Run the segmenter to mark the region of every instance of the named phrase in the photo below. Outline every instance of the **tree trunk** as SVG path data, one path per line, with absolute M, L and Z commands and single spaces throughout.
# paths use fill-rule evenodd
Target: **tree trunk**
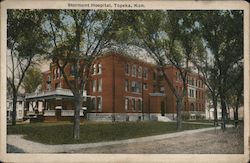
M 224 96 L 221 96 L 221 102 L 222 116 L 222 125 L 221 123 L 222 127 L 221 125 L 223 132 L 226 128 L 226 122 L 227 118 L 226 120 L 227 115 L 225 114 L 227 114 L 227 110 Z
M 217 108 L 217 99 L 216 101 L 215 97 L 213 97 L 213 101 L 214 113 L 214 126 L 218 126 L 218 121 Z
M 238 125 L 238 108 L 236 108 L 234 112 L 234 121 L 235 129 Z
M 238 111 L 240 100 L 238 96 L 236 103 L 236 105 L 234 113 L 234 121 L 235 129 L 237 127 L 238 123 Z
M 182 104 L 183 98 L 181 97 L 179 98 L 177 98 L 177 130 L 181 130 L 182 126 L 181 121 L 181 116 Z
M 73 132 L 73 136 L 75 140 L 79 140 L 80 136 L 80 115 L 81 105 L 82 107 L 81 102 L 81 97 L 79 93 L 77 93 L 73 96 L 76 96 L 74 97 L 75 107 L 76 107 L 74 113 L 74 125 Z
M 16 125 L 16 108 L 17 98 L 17 94 L 13 92 L 13 104 L 12 117 L 12 125 Z

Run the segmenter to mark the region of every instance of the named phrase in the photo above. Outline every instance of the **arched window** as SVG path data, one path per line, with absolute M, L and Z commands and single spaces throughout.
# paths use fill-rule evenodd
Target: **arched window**
M 99 62 L 98 67 L 98 74 L 102 74 L 102 66 Z

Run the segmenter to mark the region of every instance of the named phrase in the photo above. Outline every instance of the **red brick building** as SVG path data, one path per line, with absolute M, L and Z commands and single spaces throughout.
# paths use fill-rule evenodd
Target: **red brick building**
M 153 119 L 162 116 L 174 117 L 176 112 L 176 100 L 168 85 L 157 70 L 157 66 L 151 63 L 146 62 L 131 56 L 113 53 L 108 53 L 97 58 L 93 63 L 89 81 L 86 86 L 83 96 L 84 96 L 83 109 L 80 114 L 83 116 L 83 111 L 87 109 L 86 118 L 90 120 L 104 120 L 129 121 Z M 39 104 L 39 100 L 43 108 L 43 114 L 46 120 L 65 120 L 73 117 L 74 113 L 74 104 L 72 98 L 73 96 L 64 80 L 60 71 L 54 63 L 51 63 L 50 70 L 43 73 L 43 79 L 42 92 L 26 95 L 26 101 L 33 103 L 35 100 L 37 107 Z M 187 88 L 188 92 L 188 96 L 186 96 L 183 104 L 184 110 L 193 114 L 204 114 L 205 110 L 205 87 L 198 75 L 194 73 L 190 73 L 188 76 L 188 83 Z M 166 71 L 176 89 L 180 91 L 182 88 L 182 84 L 177 69 L 172 66 L 167 66 Z M 65 70 L 70 80 L 72 80 L 74 66 L 68 64 Z

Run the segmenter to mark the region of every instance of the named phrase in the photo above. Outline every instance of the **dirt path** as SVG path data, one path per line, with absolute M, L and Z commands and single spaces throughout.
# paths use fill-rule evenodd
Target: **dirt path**
M 122 144 L 110 145 L 101 147 L 89 148 L 82 149 L 70 152 L 77 153 L 118 153 L 141 154 L 145 153 L 149 154 L 151 153 L 154 154 L 243 154 L 244 152 L 243 126 L 241 126 L 237 129 L 233 128 L 228 128 L 224 133 L 220 130 L 213 130 L 204 132 L 187 134 L 176 137 L 163 139 L 164 140 L 158 140 L 151 142 L 145 142 Z

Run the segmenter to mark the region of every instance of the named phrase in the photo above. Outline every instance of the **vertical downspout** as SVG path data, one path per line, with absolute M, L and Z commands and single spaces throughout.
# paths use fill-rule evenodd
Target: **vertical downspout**
M 112 121 L 115 121 L 115 70 L 114 59 L 114 55 L 111 57 L 113 58 L 112 65 L 112 74 L 113 72 L 112 77 L 112 82 L 113 80 L 112 84 L 113 82 L 112 88 L 113 86 L 113 95 L 112 99 L 113 97 L 112 103 L 113 101 L 112 108 L 113 114 Z

